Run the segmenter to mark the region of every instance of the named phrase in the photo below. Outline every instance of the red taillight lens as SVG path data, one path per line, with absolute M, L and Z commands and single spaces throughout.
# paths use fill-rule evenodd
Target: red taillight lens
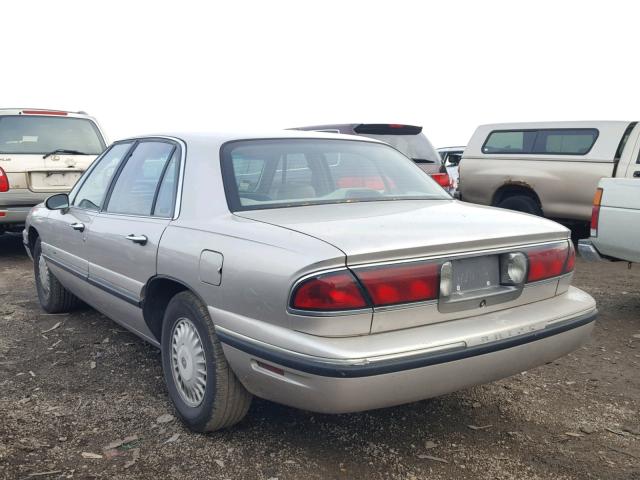
M 350 272 L 346 271 L 337 272 L 319 275 L 305 280 L 297 286 L 293 294 L 291 304 L 292 308 L 302 310 L 310 310 L 331 311 L 346 310 L 367 307 L 367 303 L 362 293 L 357 281 Z
M 590 227 L 590 236 L 597 237 L 597 233 L 599 220 L 599 216 L 601 203 L 603 192 L 603 188 L 597 188 L 593 200 L 592 213 Z
M 570 251 L 568 243 L 552 247 L 545 247 L 531 250 L 527 252 L 529 260 L 529 268 L 527 282 L 533 282 L 548 279 L 565 273 L 565 267 L 568 263 Z
M 419 263 L 421 264 L 399 266 L 377 267 L 369 269 L 358 270 L 356 274 L 366 289 L 373 302 L 374 306 L 380 306 L 412 302 L 431 300 L 438 298 L 439 292 L 439 276 L 440 264 L 430 263 Z
M 8 192 L 10 187 L 8 178 L 4 170 L 0 167 L 0 192 Z
M 451 180 L 448 174 L 446 173 L 433 173 L 435 174 L 430 174 L 431 178 L 442 187 L 447 188 L 451 186 Z
M 67 116 L 68 112 L 63 111 L 45 110 L 24 110 L 20 113 L 27 115 L 42 115 L 63 116 Z

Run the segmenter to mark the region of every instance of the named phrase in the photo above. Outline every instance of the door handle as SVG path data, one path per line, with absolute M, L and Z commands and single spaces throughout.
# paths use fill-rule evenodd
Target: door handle
M 636 178 L 640 178 L 640 171 L 636 171 L 633 173 L 633 177 Z
M 75 223 L 70 224 L 70 225 L 71 228 L 77 231 L 83 232 L 85 228 L 85 226 L 83 223 L 77 222 Z
M 132 234 L 125 236 L 126 239 L 140 245 L 144 245 L 146 244 L 148 240 L 147 236 L 143 235 L 139 235 Z

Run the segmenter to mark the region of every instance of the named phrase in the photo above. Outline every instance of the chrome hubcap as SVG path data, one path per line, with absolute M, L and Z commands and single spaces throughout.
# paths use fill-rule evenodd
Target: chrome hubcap
M 50 287 L 49 282 L 49 270 L 44 258 L 41 254 L 38 261 L 39 281 L 42 290 L 45 295 L 49 294 Z
M 171 360 L 173 377 L 180 396 L 187 405 L 195 407 L 201 403 L 204 397 L 207 377 L 205 352 L 199 335 L 193 323 L 188 318 L 180 318 L 173 329 L 171 347 Z

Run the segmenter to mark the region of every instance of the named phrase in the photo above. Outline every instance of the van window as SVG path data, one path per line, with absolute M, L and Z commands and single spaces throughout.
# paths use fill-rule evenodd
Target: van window
M 482 152 L 488 154 L 528 154 L 585 155 L 591 150 L 599 134 L 598 129 L 550 129 L 528 130 L 516 130 L 494 131 L 490 133 L 482 148 Z
M 44 154 L 59 149 L 75 150 L 87 154 L 96 155 L 102 152 L 105 147 L 104 142 L 95 124 L 90 119 L 71 117 L 61 117 L 22 115 L 0 116 L 0 153 L 11 154 Z

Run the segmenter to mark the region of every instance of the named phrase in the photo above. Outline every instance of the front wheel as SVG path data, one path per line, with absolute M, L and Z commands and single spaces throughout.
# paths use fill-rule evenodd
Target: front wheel
M 40 237 L 35 242 L 33 251 L 35 284 L 39 301 L 42 308 L 49 313 L 66 313 L 74 309 L 80 304 L 80 300 L 66 289 L 62 285 L 49 269 L 46 261 L 42 254 Z
M 240 421 L 246 414 L 250 406 L 252 396 L 239 381 L 227 363 L 207 309 L 197 297 L 190 292 L 184 291 L 173 297 L 168 306 L 164 316 L 161 342 L 163 371 L 169 394 L 181 418 L 193 431 L 204 432 L 213 431 L 230 426 Z

